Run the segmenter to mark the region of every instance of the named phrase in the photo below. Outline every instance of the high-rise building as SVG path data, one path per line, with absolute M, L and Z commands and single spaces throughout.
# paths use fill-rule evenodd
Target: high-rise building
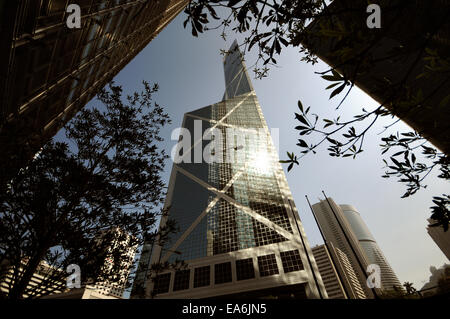
M 124 293 L 127 286 L 128 279 L 134 259 L 137 246 L 130 246 L 130 240 L 133 238 L 118 228 L 112 228 L 102 231 L 97 235 L 96 240 L 98 244 L 104 246 L 103 243 L 106 243 L 106 251 L 111 254 L 113 251 L 120 251 L 122 255 L 119 270 L 118 272 L 113 272 L 113 266 L 115 266 L 115 262 L 114 258 L 108 257 L 105 259 L 102 271 L 106 274 L 103 279 L 87 279 L 80 288 L 65 289 L 64 291 L 52 294 L 45 297 L 47 299 L 110 299 L 123 298 Z
M 369 265 L 374 264 L 380 266 L 380 277 L 381 285 L 380 289 L 385 290 L 394 290 L 393 286 L 401 288 L 402 286 L 375 240 L 360 215 L 354 207 L 349 205 L 337 205 L 330 197 L 311 206 L 314 212 L 326 240 L 342 251 L 348 258 L 364 290 L 367 297 L 371 298 L 373 294 L 370 288 L 367 284 L 367 279 L 364 273 Z
M 355 272 L 346 254 L 336 247 L 330 242 L 327 247 L 326 245 L 320 245 L 312 248 L 313 253 L 328 295 L 330 299 L 366 299 L 366 296 Z
M 63 292 L 66 288 L 66 283 L 65 276 L 60 269 L 53 267 L 44 261 L 42 261 L 37 267 L 25 289 L 22 296 L 23 298 L 38 297 L 49 294 L 55 294 Z M 6 297 L 12 288 L 17 277 L 21 275 L 24 271 L 24 267 L 19 267 L 19 269 L 9 265 L 8 261 L 4 260 L 2 265 L 0 265 L 0 298 L 2 294 Z M 24 258 L 22 262 L 22 266 L 26 266 L 27 262 L 27 258 Z
M 395 286 L 400 288 L 403 287 L 387 261 L 381 249 L 357 210 L 352 205 L 339 205 L 353 232 L 357 237 L 359 244 L 362 248 L 370 264 L 376 264 L 380 266 L 381 274 L 381 282 L 383 289 L 390 290 Z
M 224 66 L 226 87 L 223 101 L 185 114 L 179 145 L 185 145 L 177 149 L 169 184 L 165 205 L 169 210 L 168 217 L 176 221 L 180 230 L 161 246 L 154 244 L 150 262 L 142 262 L 136 278 L 151 278 L 146 283 L 147 297 L 164 298 L 199 298 L 227 296 L 263 297 L 328 298 L 306 237 L 270 134 L 240 52 L 235 41 L 224 60 Z M 187 268 L 148 272 L 148 265 L 167 262 L 174 263 L 177 259 L 185 261 Z M 162 218 L 161 225 L 166 223 Z M 147 277 L 141 275 L 147 272 Z
M 348 299 L 348 297 L 343 286 L 336 268 L 334 264 L 327 248 L 325 245 L 320 245 L 312 248 L 313 253 L 320 273 L 329 298 L 332 299 Z
M 188 0 L 162 0 L 158 1 L 130 0 L 22 0 L 20 1 L 0 1 L 0 92 L 0 143 L 2 151 L 0 158 L 0 184 L 8 179 L 33 156 L 40 147 L 51 137 L 129 62 L 186 6 Z M 77 4 L 81 9 L 81 28 L 69 28 L 66 22 L 73 11 L 66 12 L 69 4 Z
M 444 231 L 443 226 L 433 227 L 429 225 L 436 223 L 430 217 L 428 220 L 429 224 L 427 227 L 427 231 L 428 233 L 447 258 L 450 260 L 450 230 Z
M 137 247 L 135 246 L 130 246 L 131 236 L 126 234 L 118 228 L 114 228 L 103 232 L 98 236 L 98 241 L 103 241 L 106 235 L 112 235 L 113 239 L 108 246 L 109 253 L 113 250 L 118 249 L 123 253 L 123 258 L 120 265 L 120 271 L 117 273 L 111 273 L 115 262 L 112 258 L 106 258 L 104 266 L 105 267 L 104 271 L 111 274 L 111 276 L 115 276 L 118 279 L 113 281 L 108 277 L 102 281 L 93 281 L 90 286 L 98 293 L 107 296 L 122 298 L 127 287 L 127 283 L 128 279 L 134 259 Z

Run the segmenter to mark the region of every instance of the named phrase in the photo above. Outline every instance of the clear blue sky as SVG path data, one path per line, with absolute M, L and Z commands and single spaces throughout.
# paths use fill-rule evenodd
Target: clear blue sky
M 312 203 L 318 202 L 322 189 L 339 204 L 351 204 L 357 208 L 401 282 L 410 281 L 420 289 L 430 276 L 429 265 L 438 267 L 448 261 L 426 232 L 426 219 L 430 216 L 431 196 L 448 193 L 449 185 L 432 175 L 427 178 L 428 188 L 409 198 L 401 199 L 406 187 L 392 179 L 380 178 L 384 173 L 380 147 L 381 137 L 388 134 L 378 135 L 389 121 L 379 121 L 378 125 L 367 134 L 364 151 L 356 161 L 350 158 L 338 159 L 329 156 L 325 148 L 321 148 L 317 155 L 308 155 L 286 176 L 311 246 L 323 243 L 305 199 L 307 194 Z M 142 88 L 141 81 L 158 82 L 160 89 L 154 100 L 166 108 L 172 119 L 172 125 L 165 128 L 163 134 L 166 140 L 164 145 L 169 153 L 176 142 L 170 140 L 171 130 L 180 127 L 184 113 L 221 101 L 224 90 L 223 62 L 218 50 L 228 48 L 236 37 L 230 33 L 226 42 L 218 36 L 220 32 L 211 31 L 196 38 L 192 37 L 189 30 L 183 29 L 184 14 L 181 14 L 169 25 L 130 63 L 118 75 L 114 80 L 130 92 Z M 295 145 L 299 134 L 293 129 L 298 123 L 294 117 L 299 99 L 315 113 L 330 118 L 337 118 L 336 107 L 339 99 L 328 100 L 329 91 L 324 92 L 329 83 L 313 72 L 326 70 L 327 66 L 323 62 L 313 66 L 300 61 L 298 49 L 284 49 L 278 60 L 278 67 L 271 69 L 269 77 L 262 80 L 253 80 L 254 87 L 269 127 L 280 129 L 279 152 L 283 160 L 287 151 L 299 151 Z M 368 110 L 377 106 L 376 102 L 356 88 L 340 109 L 341 119 L 350 118 L 363 107 Z M 247 67 L 255 62 L 255 53 L 246 54 Z M 168 180 L 172 165 L 169 161 L 163 179 Z M 393 130 L 407 131 L 408 127 L 400 122 Z

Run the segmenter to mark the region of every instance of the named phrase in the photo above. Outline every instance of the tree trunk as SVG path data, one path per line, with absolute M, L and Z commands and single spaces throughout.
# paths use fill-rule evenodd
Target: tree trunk
M 14 300 L 23 298 L 23 295 L 29 283 L 40 263 L 43 259 L 49 247 L 43 247 L 41 246 L 39 251 L 30 259 L 26 266 L 20 264 L 14 266 L 17 267 L 24 268 L 23 274 L 18 281 L 13 283 L 12 289 L 8 292 L 8 299 L 12 299 Z

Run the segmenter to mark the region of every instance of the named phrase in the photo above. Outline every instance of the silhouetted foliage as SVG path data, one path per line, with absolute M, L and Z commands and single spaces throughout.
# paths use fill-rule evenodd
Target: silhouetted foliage
M 171 121 L 163 108 L 153 101 L 152 97 L 159 87 L 143 81 L 143 90 L 123 99 L 121 86 L 111 83 L 100 92 L 97 97 L 100 106 L 82 109 L 65 127 L 66 142 L 52 140 L 45 145 L 29 164 L 18 173 L 10 182 L 5 193 L 0 194 L 0 253 L 1 277 L 10 274 L 11 278 L 7 297 L 11 299 L 30 298 L 65 289 L 68 264 L 80 265 L 82 283 L 107 281 L 116 283 L 121 279 L 119 275 L 124 262 L 130 262 L 130 256 L 125 255 L 129 248 L 134 249 L 145 241 L 154 239 L 158 235 L 154 224 L 163 213 L 160 207 L 165 194 L 161 175 L 167 155 L 158 145 L 162 140 L 159 129 Z M 43 261 L 50 265 L 42 283 L 34 289 L 27 288 L 31 278 L 38 270 Z M 161 233 L 174 231 L 171 223 L 165 228 L 161 229 Z M 105 260 L 111 261 L 111 268 L 105 267 Z
M 320 119 L 299 101 L 300 113 L 295 114 L 298 124 L 295 129 L 300 133 L 297 145 L 300 149 L 300 156 L 288 151 L 288 159 L 280 162 L 288 164 L 288 172 L 304 156 L 311 152 L 315 154 L 319 146 L 325 143 L 331 157 L 357 157 L 363 150 L 365 136 L 379 118 L 389 116 L 402 116 L 413 110 L 433 108 L 426 103 L 438 92 L 442 93 L 443 87 L 450 79 L 450 59 L 446 52 L 438 49 L 443 37 L 448 36 L 448 16 L 450 9 L 447 4 L 420 1 L 421 10 L 414 8 L 420 3 L 413 1 L 377 1 L 381 8 L 383 17 L 388 16 L 394 23 L 407 12 L 415 12 L 427 16 L 428 12 L 436 13 L 436 6 L 440 5 L 439 19 L 429 19 L 428 23 L 421 25 L 419 46 L 401 43 L 383 52 L 374 53 L 381 37 L 390 34 L 390 24 L 366 33 L 367 1 L 333 1 L 311 0 L 298 1 L 288 0 L 194 0 L 189 3 L 185 11 L 187 17 L 183 26 L 190 24 L 193 36 L 197 36 L 206 30 L 222 28 L 222 37 L 226 40 L 228 30 L 246 35 L 245 40 L 240 45 L 244 52 L 256 47 L 258 57 L 253 70 L 258 79 L 268 75 L 269 65 L 278 63 L 275 58 L 287 46 L 298 47 L 304 61 L 314 64 L 318 61 L 314 49 L 324 44 L 333 44 L 330 54 L 334 59 L 334 67 L 318 73 L 324 80 L 331 82 L 326 89 L 331 90 L 330 99 L 343 94 L 336 109 L 340 108 L 357 81 L 371 72 L 375 64 L 387 61 L 393 65 L 399 61 L 412 60 L 397 83 L 387 78 L 378 79 L 376 85 L 386 98 L 377 108 L 368 111 L 364 109 L 351 120 L 341 120 L 339 115 L 334 119 Z M 427 185 L 422 182 L 434 168 L 441 171 L 439 178 L 449 179 L 448 167 L 449 155 L 429 145 L 419 132 L 406 132 L 383 138 L 383 154 L 396 148 L 403 148 L 388 159 L 393 163 L 384 162 L 390 170 L 383 177 L 398 176 L 400 182 L 406 184 L 407 190 L 402 197 L 408 197 Z M 436 223 L 432 226 L 442 226 L 447 231 L 449 222 L 449 195 L 434 196 L 432 211 Z M 408 81 L 419 65 L 423 66 L 421 72 L 413 79 L 414 83 L 424 82 L 438 77 L 443 79 L 428 95 L 414 88 Z M 450 95 L 446 91 L 439 105 L 440 109 L 449 108 Z M 306 137 L 313 133 L 321 136 L 319 143 L 309 143 Z M 425 162 L 418 162 L 416 150 L 422 149 Z M 448 127 L 448 117 L 438 118 L 443 127 Z M 445 135 L 434 134 L 446 144 Z M 366 125 L 363 129 L 357 131 L 355 124 Z M 396 124 L 400 119 L 395 119 L 386 129 Z M 353 19 L 348 16 L 356 14 L 361 19 Z M 405 160 L 397 160 L 401 154 Z M 228 53 L 222 49 L 222 54 Z M 318 126 L 323 122 L 323 127 Z

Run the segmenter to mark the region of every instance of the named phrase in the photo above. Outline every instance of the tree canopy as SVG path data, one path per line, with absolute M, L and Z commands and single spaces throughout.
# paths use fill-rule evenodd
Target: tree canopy
M 81 268 L 81 283 L 105 281 L 118 282 L 123 279 L 119 275 L 124 264 L 134 262 L 127 252 L 158 235 L 154 224 L 163 213 L 160 206 L 165 195 L 164 184 L 161 178 L 167 156 L 158 144 L 162 141 L 159 130 L 171 120 L 162 107 L 153 101 L 153 95 L 159 87 L 143 81 L 143 90 L 123 99 L 121 86 L 111 83 L 98 94 L 95 107 L 82 109 L 65 127 L 65 141 L 49 141 L 25 168 L 9 182 L 6 193 L 0 194 L 0 254 L 1 276 L 10 276 L 8 299 L 30 298 L 65 289 L 68 265 L 75 264 Z M 32 289 L 28 284 L 43 261 L 50 266 L 41 284 Z M 111 261 L 111 267 L 105 267 L 105 260 Z M 170 231 L 170 225 L 160 232 Z
M 380 117 L 392 117 L 392 122 L 386 129 L 395 125 L 402 118 L 416 131 L 400 132 L 381 138 L 382 154 L 391 154 L 385 161 L 386 167 L 385 178 L 397 177 L 398 181 L 406 185 L 406 193 L 401 197 L 407 197 L 426 187 L 424 180 L 433 171 L 439 170 L 438 177 L 448 181 L 450 177 L 449 165 L 450 135 L 448 123 L 450 119 L 449 104 L 450 63 L 448 41 L 450 6 L 442 2 L 418 1 L 393 1 L 381 0 L 376 2 L 381 9 L 382 28 L 369 28 L 366 21 L 369 17 L 367 1 L 344 0 L 334 1 L 312 0 L 295 1 L 291 0 L 194 0 L 189 3 L 185 11 L 186 17 L 184 27 L 189 25 L 194 36 L 211 29 L 221 29 L 224 40 L 230 32 L 246 35 L 240 46 L 244 51 L 257 50 L 257 59 L 252 66 L 256 79 L 268 76 L 270 66 L 277 63 L 276 58 L 286 46 L 298 47 L 302 61 L 314 64 L 319 56 L 332 66 L 327 70 L 317 74 L 329 83 L 330 99 L 340 96 L 336 119 L 319 119 L 311 107 L 304 107 L 300 100 L 296 112 L 299 154 L 288 152 L 288 158 L 281 162 L 288 164 L 288 171 L 300 163 L 301 157 L 317 152 L 320 147 L 326 145 L 330 156 L 356 158 L 363 150 L 365 136 Z M 373 110 L 363 109 L 351 119 L 340 119 L 339 109 L 355 85 L 364 87 L 381 104 Z M 450 221 L 450 195 L 443 194 L 433 197 L 432 216 L 435 221 L 431 226 L 442 226 L 446 232 Z M 309 142 L 310 134 L 321 137 L 317 143 Z M 355 124 L 364 125 L 362 129 L 356 131 Z

